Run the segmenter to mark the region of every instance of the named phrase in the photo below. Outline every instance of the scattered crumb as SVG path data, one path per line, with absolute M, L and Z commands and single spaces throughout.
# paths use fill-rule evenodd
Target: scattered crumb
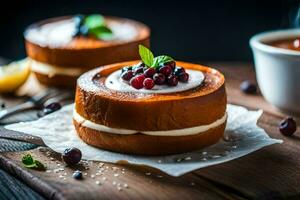
M 191 160 L 191 157 L 186 157 L 185 160 Z
M 151 172 L 146 172 L 145 175 L 150 176 L 151 174 Z
M 164 176 L 160 175 L 157 175 L 158 178 L 162 178 Z
M 128 188 L 129 187 L 127 183 L 125 183 L 122 185 L 126 188 Z
M 196 184 L 194 182 L 190 182 L 190 185 L 193 186 Z
M 105 181 L 108 179 L 106 177 L 102 177 L 102 180 Z
M 113 180 L 112 185 L 116 185 L 117 184 L 115 180 L 114 182 Z
M 156 162 L 161 163 L 162 163 L 162 160 L 159 160 Z
M 116 173 L 116 174 L 113 175 L 116 177 L 118 177 L 120 175 Z
M 99 181 L 95 181 L 95 184 L 100 185 L 101 185 L 101 182 Z
M 95 178 L 95 175 L 93 174 L 89 177 L 94 178 Z

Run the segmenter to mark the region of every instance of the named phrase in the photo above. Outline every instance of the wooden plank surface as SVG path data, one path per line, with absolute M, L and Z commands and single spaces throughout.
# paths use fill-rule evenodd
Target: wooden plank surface
M 177 178 L 168 176 L 154 169 L 129 165 L 118 165 L 106 164 L 99 168 L 99 162 L 88 163 L 88 170 L 83 166 L 79 167 L 87 172 L 84 181 L 76 181 L 70 176 L 74 170 L 63 166 L 59 155 L 52 152 L 48 149 L 44 148 L 32 150 L 28 151 L 48 165 L 50 173 L 24 169 L 20 163 L 20 158 L 24 152 L 18 152 L 2 153 L 0 157 L 0 167 L 21 179 L 38 192 L 48 198 L 59 199 L 80 199 L 84 198 L 99 199 L 192 199 L 267 199 L 274 198 L 278 199 L 291 198 L 297 198 L 300 193 L 300 160 L 298 156 L 300 140 L 299 139 L 299 129 L 294 137 L 284 137 L 278 132 L 277 124 L 283 115 L 263 100 L 260 95 L 246 95 L 240 92 L 239 87 L 240 82 L 245 79 L 255 80 L 252 66 L 242 63 L 220 63 L 212 64 L 225 73 L 229 103 L 244 105 L 250 108 L 262 108 L 266 111 L 259 121 L 259 125 L 263 127 L 273 138 L 282 138 L 285 142 L 280 145 L 273 145 L 241 158 L 233 161 L 199 170 Z M 57 173 L 52 171 L 62 167 L 65 169 Z M 97 170 L 103 170 L 103 175 L 96 175 Z M 98 185 L 95 183 L 98 179 L 103 185 Z M 128 188 L 124 187 L 124 184 L 128 184 Z M 96 179 L 90 176 L 95 175 Z M 117 189 L 120 185 L 121 190 Z M 67 172 L 66 176 L 62 175 Z M 60 175 L 64 177 L 59 178 Z

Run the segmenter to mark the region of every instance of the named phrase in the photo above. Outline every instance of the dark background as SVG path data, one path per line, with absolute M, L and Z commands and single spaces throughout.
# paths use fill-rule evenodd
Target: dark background
M 63 15 L 78 14 L 100 13 L 104 15 L 113 15 L 135 19 L 145 23 L 152 29 L 152 39 L 151 37 L 152 50 L 157 54 L 168 54 L 178 59 L 192 61 L 209 61 L 213 60 L 244 61 L 250 61 L 252 56 L 248 43 L 250 37 L 254 34 L 263 31 L 289 27 L 294 16 L 299 6 L 299 1 L 283 0 L 263 1 L 245 0 L 235 1 L 231 0 L 223 1 L 213 0 L 201 1 L 183 0 L 179 1 L 147 0 L 149 1 L 135 0 L 128 1 L 122 0 L 100 0 L 96 1 L 80 0 L 53 0 L 43 1 L 25 0 L 21 1 L 11 0 L 0 6 L 0 56 L 12 59 L 24 58 L 25 54 L 23 43 L 23 31 L 27 25 L 42 19 Z

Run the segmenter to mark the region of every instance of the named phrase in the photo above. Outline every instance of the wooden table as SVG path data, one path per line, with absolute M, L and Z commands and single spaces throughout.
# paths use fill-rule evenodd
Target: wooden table
M 89 164 L 88 174 L 87 178 L 80 182 L 68 177 L 67 180 L 63 180 L 50 173 L 31 170 L 25 170 L 20 165 L 20 158 L 22 153 L 13 152 L 0 154 L 0 166 L 5 170 L 17 177 L 46 198 L 61 199 L 81 199 L 85 198 L 96 199 L 282 199 L 291 198 L 296 199 L 300 198 L 300 158 L 297 153 L 300 152 L 300 134 L 299 129 L 293 137 L 284 137 L 279 133 L 277 125 L 284 115 L 271 106 L 259 95 L 246 95 L 240 92 L 239 87 L 240 82 L 246 79 L 255 80 L 255 76 L 251 65 L 243 63 L 214 63 L 210 65 L 217 68 L 225 74 L 228 97 L 229 102 L 235 104 L 243 105 L 253 109 L 262 108 L 265 112 L 258 122 L 259 126 L 263 127 L 271 137 L 283 139 L 285 143 L 269 146 L 244 157 L 222 164 L 213 166 L 198 170 L 180 177 L 170 177 L 157 170 L 149 168 L 126 165 L 119 165 L 105 164 L 104 166 L 106 181 L 100 186 L 94 183 L 96 179 L 89 176 L 97 173 L 99 167 L 99 163 Z M 51 168 L 61 164 L 60 156 L 44 148 L 28 151 L 45 162 Z M 18 196 L 18 192 L 24 195 L 24 191 L 31 193 L 27 189 L 22 187 L 17 188 L 14 195 Z M 73 169 L 66 168 L 64 172 L 71 174 Z M 51 156 L 54 161 L 52 162 L 48 161 Z M 118 189 L 118 184 L 120 184 L 121 190 Z M 123 185 L 127 184 L 128 188 Z M 81 166 L 83 170 L 85 166 Z M 40 198 L 34 195 L 33 197 Z

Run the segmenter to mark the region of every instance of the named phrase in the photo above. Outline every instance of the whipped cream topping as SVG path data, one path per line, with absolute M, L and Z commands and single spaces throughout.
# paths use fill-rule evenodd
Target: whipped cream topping
M 82 126 L 85 127 L 99 131 L 104 132 L 115 134 L 127 135 L 141 133 L 146 135 L 157 136 L 184 136 L 198 134 L 219 126 L 225 122 L 227 118 L 227 113 L 222 117 L 214 122 L 210 124 L 187 128 L 181 129 L 162 131 L 143 131 L 133 130 L 114 128 L 109 127 L 99 124 L 93 122 L 83 117 L 77 112 L 75 108 L 74 107 L 73 115 L 73 119 Z
M 167 93 L 172 93 L 185 91 L 196 87 L 200 85 L 201 85 L 204 80 L 205 76 L 204 75 L 201 71 L 197 70 L 186 69 L 186 71 L 189 75 L 189 81 L 186 83 L 179 82 L 177 86 L 173 87 L 163 84 L 165 85 L 156 85 L 150 90 L 144 89 L 140 89 L 138 90 L 132 87 L 128 82 L 124 81 L 120 78 L 121 70 L 116 71 L 112 73 L 106 78 L 105 82 L 105 86 L 110 89 L 113 90 L 123 92 L 132 92 L 147 93 L 151 94 L 156 93 L 160 94 Z
M 40 62 L 29 58 L 31 69 L 34 73 L 35 72 L 42 74 L 49 75 L 47 76 L 52 77 L 55 75 L 59 75 L 74 76 L 78 76 L 82 74 L 84 72 L 79 68 L 65 67 L 61 67 L 52 65 L 45 63 Z
M 25 35 L 26 39 L 34 43 L 36 43 L 42 46 L 62 46 L 67 44 L 71 41 L 76 30 L 75 21 L 72 17 L 71 19 L 66 19 L 53 22 L 44 24 L 39 27 L 35 27 L 31 29 L 27 30 Z M 138 33 L 135 27 L 130 24 L 125 22 L 113 21 L 108 21 L 107 26 L 113 31 L 113 37 L 109 40 L 121 40 L 125 41 L 130 40 L 136 37 Z

